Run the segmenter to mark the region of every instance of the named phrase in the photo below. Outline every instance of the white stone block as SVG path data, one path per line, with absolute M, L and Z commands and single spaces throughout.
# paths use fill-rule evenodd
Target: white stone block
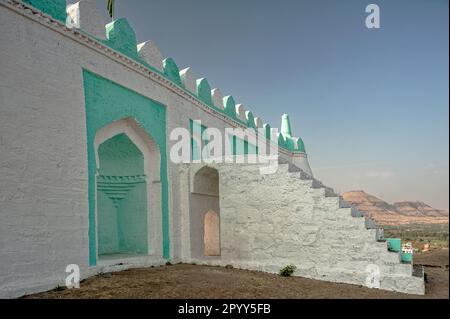
M 262 128 L 264 123 L 263 121 L 260 117 L 256 117 L 254 118 L 255 124 L 255 126 L 258 128 Z
M 187 67 L 179 72 L 182 83 L 183 83 L 184 87 L 192 93 L 196 94 L 196 81 L 191 68 L 189 67 Z
M 211 90 L 211 95 L 213 102 L 214 106 L 218 107 L 216 108 L 224 109 L 223 98 L 222 94 L 218 88 L 215 88 Z
M 163 66 L 162 62 L 163 58 L 161 53 L 157 46 L 156 46 L 154 42 L 151 41 L 148 41 L 138 44 L 137 49 L 139 56 L 146 62 L 151 66 L 162 72 L 163 72 Z
M 96 5 L 94 0 L 82 0 L 78 2 L 71 5 L 68 5 L 66 10 L 68 17 L 67 22 L 67 26 L 80 29 L 100 39 L 106 39 L 105 28 L 105 23 L 101 14 L 97 9 Z
M 245 122 L 246 122 L 246 118 L 244 105 L 242 104 L 239 104 L 235 105 L 236 110 L 236 114 L 238 118 Z

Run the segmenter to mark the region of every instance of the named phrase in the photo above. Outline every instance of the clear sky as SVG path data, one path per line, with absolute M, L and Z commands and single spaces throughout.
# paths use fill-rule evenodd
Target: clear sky
M 180 68 L 191 66 L 197 77 L 207 77 L 211 86 L 220 88 L 224 95 L 232 94 L 236 101 L 273 126 L 279 126 L 281 113 L 289 113 L 294 134 L 303 138 L 312 168 L 317 178 L 338 191 L 361 189 L 388 201 L 421 200 L 437 208 L 449 209 L 449 102 L 448 87 L 449 83 L 448 0 L 248 0 L 116 0 L 116 17 L 126 17 L 134 28 L 139 42 L 153 39 L 165 57 L 173 57 Z M 377 4 L 381 11 L 381 29 L 367 29 L 365 25 L 365 6 L 371 3 Z M 106 0 L 95 0 L 107 19 Z

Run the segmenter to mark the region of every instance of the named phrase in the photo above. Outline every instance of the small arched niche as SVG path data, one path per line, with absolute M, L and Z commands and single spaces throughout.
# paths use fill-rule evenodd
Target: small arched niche
M 211 210 L 205 214 L 204 219 L 204 256 L 220 256 L 220 219 L 218 214 L 215 211 Z
M 193 191 L 194 193 L 207 195 L 212 196 L 219 196 L 219 175 L 217 170 L 211 167 L 205 166 L 198 171 L 194 176 Z
M 217 169 L 208 166 L 204 166 L 196 172 L 193 178 L 191 186 L 190 203 L 190 223 L 191 245 L 191 256 L 198 259 L 207 258 L 215 258 L 220 257 L 221 252 L 220 233 L 220 210 L 219 199 L 220 195 L 219 182 L 219 174 Z

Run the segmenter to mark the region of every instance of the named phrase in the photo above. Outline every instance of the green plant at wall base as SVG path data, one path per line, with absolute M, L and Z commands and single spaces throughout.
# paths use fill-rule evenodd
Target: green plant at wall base
M 66 289 L 66 287 L 58 285 L 55 289 L 55 291 L 62 291 Z
M 288 265 L 280 269 L 279 274 L 281 276 L 285 277 L 289 277 L 294 273 L 297 268 L 295 265 Z

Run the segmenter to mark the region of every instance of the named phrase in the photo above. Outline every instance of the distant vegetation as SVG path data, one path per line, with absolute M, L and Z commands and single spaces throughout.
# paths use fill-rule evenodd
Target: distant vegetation
M 408 225 L 392 226 L 384 226 L 385 237 L 392 237 L 401 238 L 403 242 L 411 242 L 416 249 L 422 250 L 424 244 L 429 243 L 430 245 L 430 249 L 449 247 L 449 224 L 406 224 Z

